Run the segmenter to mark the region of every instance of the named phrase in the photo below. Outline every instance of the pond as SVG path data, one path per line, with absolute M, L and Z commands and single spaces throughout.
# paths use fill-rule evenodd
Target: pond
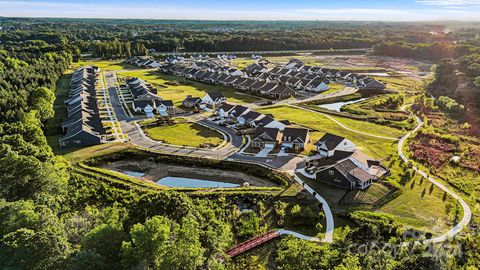
M 122 171 L 122 173 L 123 173 L 130 176 L 137 177 L 142 177 L 146 174 L 145 173 L 132 171 Z
M 168 187 L 187 188 L 231 188 L 238 187 L 241 185 L 232 183 L 216 181 L 200 179 L 180 177 L 175 177 L 169 176 L 160 179 L 157 184 L 163 185 Z
M 327 104 L 321 104 L 317 106 L 323 108 L 330 110 L 340 112 L 342 107 L 345 105 L 351 104 L 355 103 L 360 102 L 367 99 L 368 98 L 362 98 L 360 99 L 348 101 L 331 103 Z

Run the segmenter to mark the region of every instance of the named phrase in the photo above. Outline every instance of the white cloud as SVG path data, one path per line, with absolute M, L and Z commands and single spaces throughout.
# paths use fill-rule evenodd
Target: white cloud
M 434 6 L 453 7 L 467 6 L 471 6 L 480 5 L 480 0 L 418 0 L 415 2 L 422 4 Z
M 204 7 L 190 8 L 184 7 L 179 4 L 162 4 L 154 3 L 141 5 L 136 3 L 119 5 L 115 4 L 98 3 L 94 5 L 81 2 L 69 3 L 53 2 L 48 0 L 34 1 L 21 0 L 17 1 L 10 1 L 0 0 L 0 16 L 37 17 L 61 17 L 84 18 L 120 18 L 143 19 L 172 19 L 223 20 L 341 20 L 374 21 L 418 21 L 441 20 L 480 20 L 480 9 L 471 9 L 443 8 L 415 10 L 399 9 L 363 8 L 329 8 L 323 9 L 319 8 L 283 9 L 243 9 L 223 9 L 219 7 Z M 416 0 L 423 2 L 436 2 L 453 3 L 466 2 L 471 3 L 473 1 L 452 0 Z M 476 2 L 480 4 L 480 0 L 472 0 Z

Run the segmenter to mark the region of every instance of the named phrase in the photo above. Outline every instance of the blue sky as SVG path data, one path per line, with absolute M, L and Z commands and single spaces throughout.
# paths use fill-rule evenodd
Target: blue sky
M 243 0 L 237 1 L 205 0 L 201 1 L 193 0 L 184 1 L 180 0 L 161 1 L 150 0 L 131 1 L 123 0 L 75 0 L 0 0 L 0 16 L 56 17 L 91 18 L 132 18 L 165 19 L 255 20 L 362 20 L 377 21 L 381 20 L 394 21 L 447 20 L 480 20 L 480 0 L 371 0 L 367 1 L 349 0 L 336 1 L 332 0 L 293 0 L 288 1 L 276 0 Z

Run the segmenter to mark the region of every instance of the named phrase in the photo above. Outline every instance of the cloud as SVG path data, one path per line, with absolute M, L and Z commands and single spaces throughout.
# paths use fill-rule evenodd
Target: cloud
M 452 7 L 463 7 L 480 5 L 480 0 L 417 0 L 416 2 L 421 4 L 433 6 Z
M 421 21 L 444 20 L 466 20 L 480 21 L 480 10 L 473 8 L 467 9 L 455 8 L 460 3 L 470 3 L 475 2 L 480 5 L 480 0 L 463 1 L 459 0 L 415 0 L 426 5 L 433 5 L 435 1 L 437 8 L 410 9 L 354 8 L 297 8 L 287 9 L 283 8 L 271 9 L 241 8 L 233 9 L 219 5 L 214 7 L 181 5 L 181 3 L 161 3 L 149 2 L 116 4 L 106 1 L 93 4 L 89 1 L 66 2 L 49 0 L 31 1 L 25 0 L 13 1 L 0 0 L 0 16 L 21 17 L 59 17 L 82 18 L 120 18 L 143 19 L 175 19 L 220 20 L 314 20 L 337 21 L 344 20 L 367 21 Z M 439 3 L 449 6 L 449 8 L 441 7 Z

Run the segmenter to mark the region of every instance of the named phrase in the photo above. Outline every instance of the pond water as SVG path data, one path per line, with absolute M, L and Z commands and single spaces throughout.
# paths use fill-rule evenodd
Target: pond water
M 142 177 L 146 174 L 145 173 L 132 171 L 122 171 L 122 173 L 123 173 L 130 176 L 137 177 Z
M 241 185 L 237 184 L 224 182 L 208 180 L 191 178 L 179 177 L 173 177 L 169 176 L 160 179 L 157 183 L 168 187 L 189 188 L 231 188 L 238 187 Z
M 362 98 L 360 99 L 354 100 L 342 102 L 338 102 L 326 104 L 321 104 L 317 106 L 323 108 L 335 111 L 340 112 L 341 107 L 342 107 L 345 105 L 356 103 L 368 99 L 366 98 Z

